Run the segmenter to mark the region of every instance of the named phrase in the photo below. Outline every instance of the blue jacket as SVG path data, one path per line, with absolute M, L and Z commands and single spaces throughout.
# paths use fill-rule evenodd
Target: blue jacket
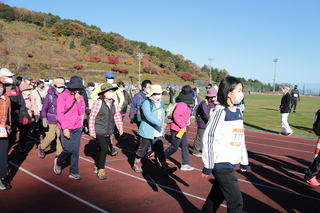
M 164 122 L 165 117 L 164 102 L 165 101 L 161 100 L 161 107 L 157 108 L 153 101 L 149 99 L 149 100 L 144 101 L 141 107 L 142 111 L 142 120 L 139 128 L 138 133 L 141 137 L 149 139 L 154 139 L 154 133 L 155 129 L 160 132 L 162 130 L 163 130 L 163 137 L 165 132 L 164 129 L 162 129 L 162 125 Z M 162 110 L 162 118 L 160 121 L 158 118 L 158 110 Z

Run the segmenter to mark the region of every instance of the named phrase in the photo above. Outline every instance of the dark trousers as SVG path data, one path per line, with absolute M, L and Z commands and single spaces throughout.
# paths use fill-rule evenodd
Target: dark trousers
M 182 157 L 182 165 L 186 165 L 190 164 L 189 157 L 189 151 L 188 146 L 189 146 L 188 142 L 187 133 L 185 132 L 182 137 L 183 138 L 177 138 L 176 136 L 178 132 L 173 130 L 171 130 L 171 133 L 172 145 L 169 146 L 165 151 L 165 158 L 167 159 L 179 149 L 180 144 L 182 145 L 182 149 L 181 153 Z
M 163 145 L 163 137 L 157 137 L 153 139 L 149 139 L 141 137 L 141 141 L 138 148 L 136 152 L 136 156 L 137 158 L 141 158 L 145 156 L 146 152 L 150 144 L 153 144 L 153 146 L 155 153 L 155 157 L 158 158 L 161 163 L 164 162 L 165 162 L 164 150 Z
M 7 176 L 7 172 L 8 156 L 8 149 L 9 139 L 7 138 L 0 138 L 0 178 L 5 178 Z
M 292 98 L 291 103 L 291 110 L 293 107 L 294 112 L 296 110 L 297 102 L 297 98 Z
M 19 140 L 19 144 L 20 148 L 25 148 L 26 141 L 27 137 L 30 124 L 23 125 L 22 123 L 19 123 L 19 133 L 20 131 Z
M 80 173 L 78 172 L 79 168 L 78 169 L 79 161 L 80 142 L 81 138 L 81 128 L 76 128 L 78 129 L 69 129 L 70 133 L 70 137 L 69 139 L 65 137 L 62 130 L 61 131 L 61 140 L 63 148 L 64 148 L 62 152 L 58 157 L 57 164 L 59 166 L 61 166 L 66 159 L 70 156 L 70 173 L 76 174 Z
M 306 172 L 305 177 L 306 180 L 308 180 L 314 177 L 319 173 L 320 169 L 320 155 L 318 154 L 309 168 Z
M 99 149 L 97 157 L 95 162 L 95 166 L 99 168 L 97 169 L 104 169 L 106 159 L 108 151 L 108 147 L 110 144 L 111 143 L 110 136 L 100 135 L 96 135 L 96 139 L 98 142 L 99 146 L 98 150 Z
M 198 127 L 197 129 L 197 133 L 196 137 L 194 141 L 193 148 L 193 152 L 194 154 L 198 154 L 202 153 L 199 151 L 202 150 L 202 139 L 205 129 L 201 128 Z
M 227 203 L 227 213 L 242 213 L 243 205 L 242 195 L 238 184 L 238 180 L 235 173 L 235 170 L 231 168 L 226 169 L 214 169 L 212 172 L 215 178 L 212 188 L 201 210 L 202 213 L 209 213 L 216 212 L 219 207 L 225 199 Z

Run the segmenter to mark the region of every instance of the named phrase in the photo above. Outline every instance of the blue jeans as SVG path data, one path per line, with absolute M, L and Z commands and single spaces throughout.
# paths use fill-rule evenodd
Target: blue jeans
M 69 139 L 65 137 L 62 130 L 61 131 L 61 138 L 63 149 L 62 153 L 58 156 L 57 165 L 61 166 L 66 159 L 70 156 L 71 157 L 70 162 L 70 173 L 77 174 L 79 173 L 79 167 L 78 169 L 79 161 L 80 142 L 81 138 L 81 128 L 76 128 L 78 129 L 69 129 L 70 133 L 70 137 Z
M 189 151 L 188 146 L 189 146 L 187 137 L 187 133 L 185 132 L 181 139 L 177 138 L 176 136 L 178 132 L 173 130 L 171 130 L 172 145 L 166 149 L 164 153 L 166 159 L 168 158 L 177 151 L 181 143 L 182 145 L 182 153 L 181 151 L 182 159 L 182 165 L 186 165 L 190 164 L 189 157 Z

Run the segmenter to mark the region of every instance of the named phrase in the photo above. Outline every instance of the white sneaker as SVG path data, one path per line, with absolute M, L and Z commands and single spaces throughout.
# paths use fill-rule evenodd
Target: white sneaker
M 194 167 L 189 166 L 191 165 L 185 164 L 187 165 L 181 165 L 181 168 L 179 168 L 183 171 L 189 171 L 194 170 Z
M 202 157 L 202 154 L 200 153 L 192 153 L 192 155 L 198 157 Z

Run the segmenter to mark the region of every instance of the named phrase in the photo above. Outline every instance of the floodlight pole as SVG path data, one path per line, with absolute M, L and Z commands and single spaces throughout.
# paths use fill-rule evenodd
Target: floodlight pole
M 278 61 L 278 59 L 276 58 L 272 61 L 275 62 L 274 73 L 274 81 L 273 88 L 273 92 L 275 92 L 275 88 L 276 74 L 276 64 Z
M 211 81 L 212 81 L 211 72 L 211 67 L 212 61 L 215 59 L 212 58 L 208 58 L 208 59 L 210 63 L 210 82 L 209 80 L 210 84 L 212 84 Z
M 138 74 L 139 72 L 139 76 L 138 80 L 139 78 L 138 83 L 138 87 L 139 89 L 141 84 L 140 83 L 140 69 L 141 59 L 143 58 L 144 54 L 142 53 L 137 53 L 136 55 L 138 56 L 139 62 L 139 67 Z

